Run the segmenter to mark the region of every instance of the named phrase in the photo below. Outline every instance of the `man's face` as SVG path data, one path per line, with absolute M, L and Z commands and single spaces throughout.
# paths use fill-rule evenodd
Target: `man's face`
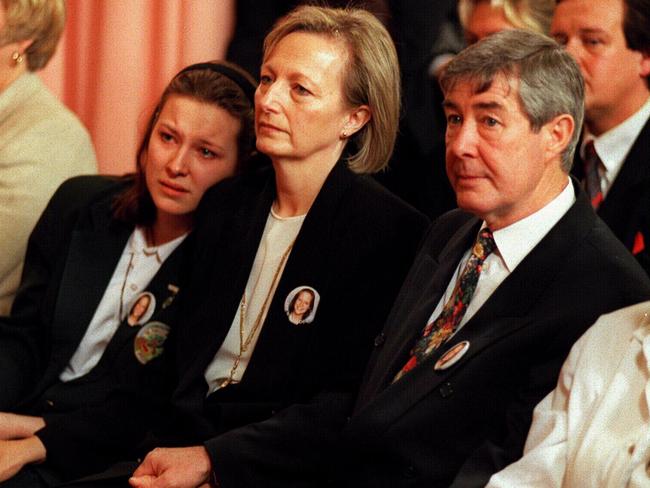
M 475 93 L 474 84 L 468 81 L 460 81 L 446 94 L 444 104 L 447 121 L 446 140 L 446 167 L 448 176 L 455 193 L 459 207 L 484 219 L 493 230 L 507 226 L 533 213 L 549 202 L 549 183 L 561 173 L 564 183 L 567 177 L 561 171 L 558 157 L 552 158 L 546 148 L 549 135 L 547 126 L 542 127 L 538 133 L 533 132 L 526 116 L 521 109 L 518 97 L 519 81 L 515 79 L 508 80 L 501 75 L 494 79 L 489 90 L 482 93 Z
M 577 62 L 585 79 L 586 117 L 590 130 L 597 135 L 617 125 L 634 113 L 648 96 L 648 91 L 642 76 L 644 55 L 627 48 L 623 32 L 624 0 L 563 0 L 557 5 L 551 27 L 551 34 L 559 44 L 564 45 Z

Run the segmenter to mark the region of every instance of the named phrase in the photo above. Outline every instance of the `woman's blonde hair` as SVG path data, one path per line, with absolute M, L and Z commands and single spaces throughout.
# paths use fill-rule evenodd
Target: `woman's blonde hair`
M 483 2 L 488 2 L 491 7 L 503 9 L 505 18 L 509 22 L 516 28 L 525 29 L 544 34 L 548 34 L 549 32 L 556 2 L 555 0 L 459 0 L 458 6 L 459 18 L 464 28 L 467 25 L 472 12 L 477 4 Z
M 0 34 L 0 44 L 4 45 L 29 39 L 33 41 L 25 51 L 28 70 L 33 71 L 41 70 L 48 63 L 55 51 L 65 25 L 65 7 L 64 0 L 1 0 L 5 11 L 6 23 Z
M 372 113 L 368 123 L 351 137 L 349 142 L 352 146 L 348 151 L 348 166 L 357 173 L 373 173 L 385 168 L 392 153 L 398 126 L 400 107 L 400 77 L 396 50 L 389 33 L 377 18 L 366 10 L 354 8 L 332 8 L 316 6 L 300 6 L 278 21 L 264 40 L 264 59 L 266 60 L 279 41 L 290 33 L 303 32 L 325 35 L 343 42 L 347 45 L 350 54 L 343 87 L 345 101 L 352 107 L 367 105 Z

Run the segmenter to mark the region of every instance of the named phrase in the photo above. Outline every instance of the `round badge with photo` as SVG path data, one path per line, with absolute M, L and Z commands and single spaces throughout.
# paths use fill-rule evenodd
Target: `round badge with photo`
M 137 333 L 134 343 L 134 352 L 137 359 L 143 365 L 154 359 L 162 354 L 164 350 L 163 346 L 169 334 L 171 328 L 166 324 L 157 321 L 153 321 L 144 325 Z
M 141 325 L 149 320 L 153 314 L 156 306 L 156 301 L 154 295 L 149 292 L 143 292 L 137 296 L 130 309 L 126 320 L 129 326 L 133 327 Z
M 293 289 L 287 296 L 284 303 L 284 310 L 287 315 L 289 322 L 295 325 L 310 324 L 315 318 L 320 300 L 320 295 L 315 289 L 309 286 L 300 286 Z
M 462 341 L 453 346 L 444 353 L 438 360 L 435 364 L 434 367 L 435 370 L 444 370 L 452 366 L 458 362 L 466 353 L 470 346 L 469 341 Z

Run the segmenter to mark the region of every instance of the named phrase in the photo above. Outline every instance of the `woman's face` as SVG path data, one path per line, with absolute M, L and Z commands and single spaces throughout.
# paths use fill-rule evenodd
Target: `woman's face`
M 236 168 L 238 153 L 238 144 L 237 140 L 240 128 L 239 120 L 220 107 L 185 96 L 172 95 L 167 100 L 152 131 L 145 157 L 145 174 L 147 186 L 157 210 L 157 219 L 164 218 L 191 222 L 191 216 L 206 190 L 219 181 L 234 174 Z
M 138 319 L 142 317 L 146 312 L 149 306 L 150 299 L 146 294 L 136 302 L 134 306 L 131 314 L 134 318 Z
M 348 55 L 347 49 L 343 43 L 323 35 L 300 32 L 294 32 L 281 39 L 267 57 L 261 68 L 260 83 L 255 94 L 255 122 L 258 150 L 273 158 L 301 160 L 338 157 L 344 148 L 345 142 L 340 136 L 349 123 L 352 110 L 344 101 L 343 90 L 344 71 L 347 65 Z
M 467 45 L 475 43 L 487 36 L 506 29 L 515 28 L 506 18 L 502 7 L 492 7 L 489 0 L 484 0 L 477 3 L 474 7 L 468 19 L 465 28 L 465 37 Z
M 310 309 L 313 301 L 313 295 L 308 291 L 304 290 L 299 292 L 294 305 L 294 313 L 298 315 L 302 316 L 307 313 Z

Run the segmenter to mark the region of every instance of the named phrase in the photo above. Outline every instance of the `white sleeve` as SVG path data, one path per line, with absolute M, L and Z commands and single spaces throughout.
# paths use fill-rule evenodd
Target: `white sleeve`
M 489 488 L 511 488 L 515 487 L 540 488 L 561 487 L 566 469 L 568 451 L 569 411 L 569 400 L 574 379 L 575 370 L 585 341 L 582 339 L 576 343 L 561 370 L 556 388 L 547 395 L 536 407 L 533 413 L 533 421 L 525 444 L 523 457 L 519 460 L 492 476 L 487 486 Z

